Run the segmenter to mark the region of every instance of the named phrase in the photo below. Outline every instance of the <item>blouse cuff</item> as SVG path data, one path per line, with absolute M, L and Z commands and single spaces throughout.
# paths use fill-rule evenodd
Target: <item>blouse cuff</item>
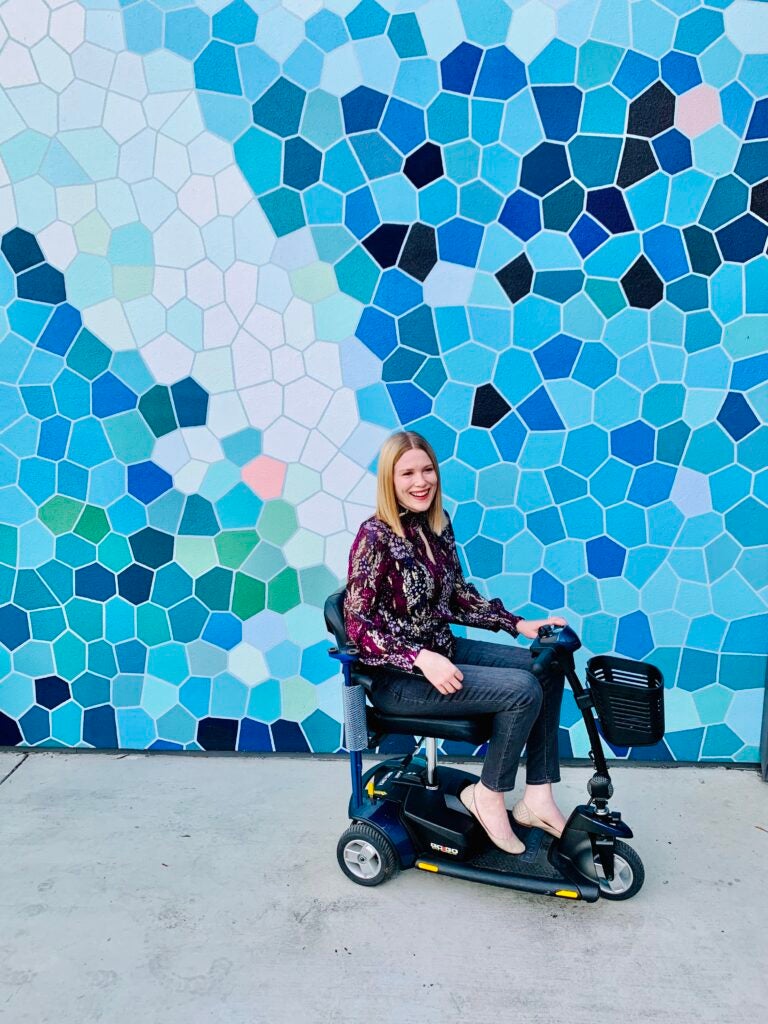
M 499 614 L 499 622 L 500 628 L 508 632 L 514 637 L 518 636 L 517 624 L 521 621 L 523 621 L 523 617 L 514 615 L 504 610 Z
M 414 663 L 422 648 L 412 645 L 405 645 L 393 651 L 390 657 L 390 661 L 398 667 L 410 672 L 414 672 Z

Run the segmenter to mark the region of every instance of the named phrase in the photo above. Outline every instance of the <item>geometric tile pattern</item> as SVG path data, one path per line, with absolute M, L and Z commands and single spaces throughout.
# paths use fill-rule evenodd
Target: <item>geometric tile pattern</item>
M 755 761 L 768 653 L 768 256 L 768 6 L 748 0 L 413 0 L 283 0 L 123 0 L 101 3 L 6 0 L 0 20 L 0 745 L 195 749 L 336 751 L 342 742 L 340 689 L 320 610 L 326 594 L 343 578 L 350 541 L 373 501 L 376 450 L 388 432 L 404 424 L 427 434 L 442 460 L 446 500 L 470 576 L 521 615 L 563 610 L 584 638 L 582 657 L 612 651 L 657 663 L 667 679 L 667 736 L 642 758 Z M 583 755 L 588 746 L 576 704 L 566 693 L 561 730 L 562 752 Z

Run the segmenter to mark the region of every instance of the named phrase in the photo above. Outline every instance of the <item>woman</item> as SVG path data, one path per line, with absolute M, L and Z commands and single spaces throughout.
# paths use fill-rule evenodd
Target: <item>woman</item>
M 499 599 L 487 600 L 463 577 L 451 524 L 443 509 L 439 469 L 432 447 L 416 432 L 399 432 L 386 441 L 379 455 L 376 514 L 361 525 L 350 553 L 345 615 L 348 637 L 359 649 L 359 660 L 373 668 L 372 702 L 385 713 L 459 718 L 482 714 L 493 714 L 493 727 L 480 781 L 462 791 L 459 797 L 497 846 L 509 853 L 521 853 L 526 849 L 511 829 L 503 794 L 513 789 L 520 753 L 527 740 L 527 781 L 524 796 L 512 809 L 515 821 L 559 836 L 566 822 L 552 795 L 552 783 L 559 781 L 558 728 L 564 681 L 561 673 L 540 682 L 531 671 L 531 658 L 527 649 L 453 637 L 449 621 L 534 638 L 541 624 L 566 624 L 560 616 L 528 621 L 507 611 Z

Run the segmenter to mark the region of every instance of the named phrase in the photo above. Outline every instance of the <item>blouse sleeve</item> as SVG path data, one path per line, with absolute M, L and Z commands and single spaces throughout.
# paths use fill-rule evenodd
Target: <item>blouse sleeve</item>
M 393 567 L 384 538 L 370 523 L 363 523 L 350 550 L 348 577 L 345 602 L 345 623 L 349 640 L 358 647 L 366 664 L 377 665 L 391 665 L 409 672 L 414 671 L 414 662 L 421 648 L 406 642 L 387 631 L 383 617 L 377 614 L 378 598 L 388 585 L 388 578 Z
M 475 587 L 465 579 L 459 559 L 451 522 L 449 518 L 444 532 L 450 551 L 455 574 L 455 582 L 449 605 L 453 621 L 459 624 L 484 628 L 496 631 L 503 629 L 514 636 L 518 636 L 517 625 L 523 618 L 507 611 L 499 598 L 485 599 Z

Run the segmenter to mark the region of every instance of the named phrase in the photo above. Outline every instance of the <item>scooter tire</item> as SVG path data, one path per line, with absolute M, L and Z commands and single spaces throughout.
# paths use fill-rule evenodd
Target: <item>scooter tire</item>
M 364 822 L 354 823 L 344 831 L 337 844 L 337 859 L 342 872 L 352 881 L 359 885 L 370 887 L 381 884 L 393 876 L 398 871 L 398 863 L 395 851 L 391 843 L 379 830 Z
M 597 872 L 597 881 L 600 888 L 600 898 L 615 901 L 621 901 L 629 899 L 636 895 L 643 886 L 645 878 L 644 866 L 640 857 L 631 845 L 617 839 L 614 848 L 614 878 L 610 882 L 602 876 L 602 871 L 596 857 L 595 864 Z

